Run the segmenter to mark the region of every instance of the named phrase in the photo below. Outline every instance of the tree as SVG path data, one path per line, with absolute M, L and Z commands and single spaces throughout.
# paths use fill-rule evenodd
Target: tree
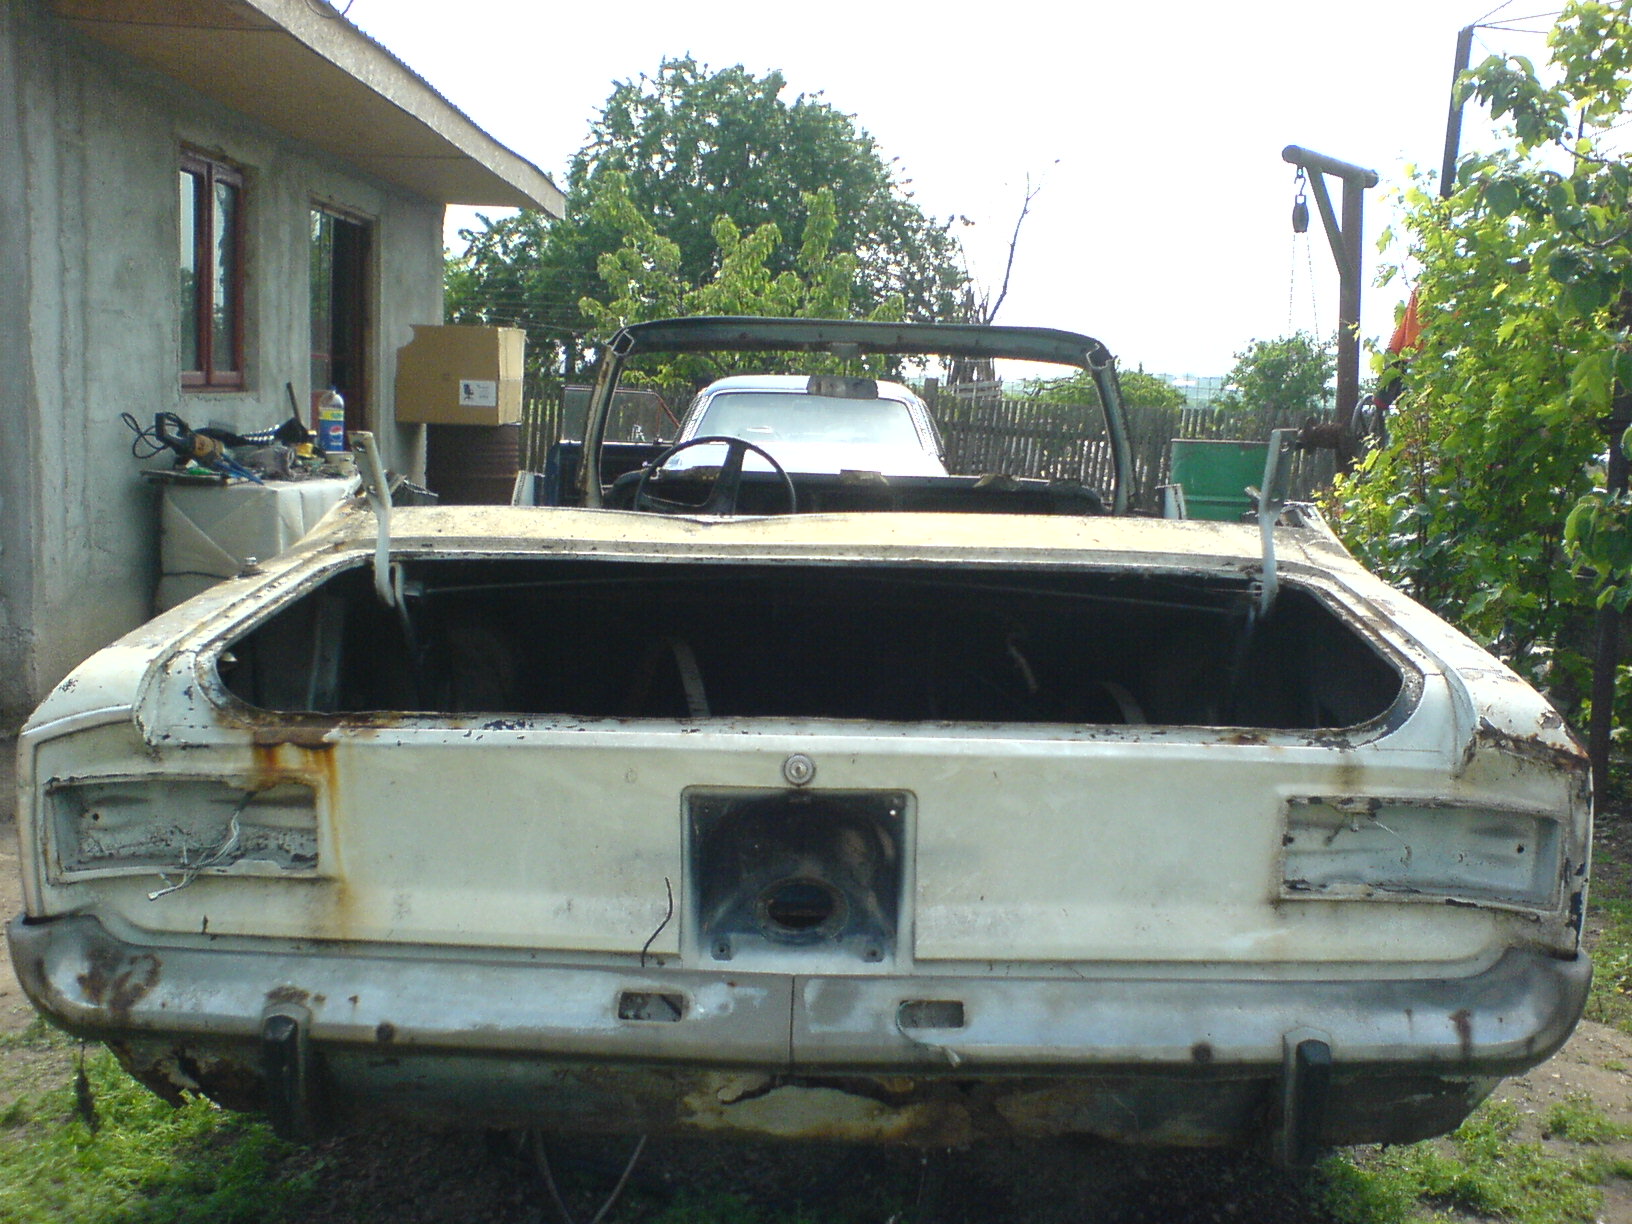
M 525 211 L 496 221 L 481 216 L 482 228 L 460 231 L 467 250 L 447 259 L 445 265 L 445 316 L 449 323 L 521 327 L 527 334 L 528 365 L 548 369 L 564 354 L 570 372 L 583 326 L 575 295 L 563 284 L 545 257 L 551 239 L 548 218 L 540 212 Z
M 1301 331 L 1273 340 L 1254 340 L 1246 349 L 1235 354 L 1236 360 L 1227 381 L 1229 388 L 1214 401 L 1216 407 L 1226 411 L 1248 409 L 1265 413 L 1317 413 L 1328 399 L 1328 387 L 1336 367 L 1331 345 L 1309 333 Z
M 1185 400 L 1184 394 L 1164 379 L 1146 372 L 1142 369 L 1118 371 L 1118 384 L 1124 406 L 1131 409 L 1173 411 L 1183 407 Z M 1027 386 L 1026 397 L 1046 402 L 1099 407 L 1100 399 L 1096 384 L 1086 370 L 1063 377 L 1036 381 Z
M 626 324 L 676 315 L 752 315 L 772 317 L 851 318 L 859 313 L 854 304 L 857 257 L 831 249 L 837 222 L 832 193 L 825 188 L 806 197 L 804 234 L 795 269 L 774 273 L 769 264 L 782 239 L 775 222 L 766 222 L 745 235 L 728 216 L 719 216 L 714 223 L 715 272 L 695 286 L 682 276 L 679 245 L 662 235 L 630 199 L 623 176 L 610 173 L 594 205 L 598 221 L 624 237 L 618 249 L 600 257 L 598 268 L 607 301 L 586 297 L 579 305 L 596 339 L 605 340 Z M 830 356 L 805 354 L 722 353 L 671 357 L 645 372 L 663 384 L 703 380 L 737 372 L 838 372 L 841 368 L 878 373 L 893 372 L 894 364 L 887 358 L 867 358 L 847 366 Z M 863 316 L 878 321 L 900 321 L 902 300 L 892 295 Z
M 673 249 L 663 248 L 678 280 L 696 287 L 716 279 L 724 255 L 717 221 L 726 216 L 744 242 L 763 243 L 767 223 L 775 228 L 762 264 L 771 277 L 799 270 L 812 201 L 825 189 L 833 204 L 829 248 L 854 257 L 851 308 L 865 315 L 898 298 L 908 320 L 953 318 L 966 278 L 949 225 L 927 218 L 911 198 L 908 184 L 853 119 L 811 94 L 784 99 L 785 79 L 775 70 L 759 78 L 738 65 L 715 73 L 686 56 L 663 61 L 656 75 L 617 84 L 569 168 L 566 218 L 546 227 L 535 217 L 509 218 L 470 235 L 471 249 L 453 270 L 451 312 L 458 317 L 530 316 L 541 337 L 585 330 L 579 304 L 587 298 L 611 306 L 601 268 L 606 255 L 624 259 L 631 230 L 621 197 Z
M 1419 180 L 1408 193 L 1405 223 L 1416 274 L 1423 335 L 1390 427 L 1391 445 L 1372 453 L 1335 492 L 1339 531 L 1371 566 L 1445 614 L 1533 678 L 1544 680 L 1567 714 L 1573 712 L 1583 669 L 1581 646 L 1595 596 L 1570 571 L 1565 518 L 1578 505 L 1572 532 L 1585 556 L 1612 539 L 1621 510 L 1607 494 L 1591 494 L 1614 379 L 1632 387 L 1629 294 L 1632 289 L 1632 162 L 1603 150 L 1601 135 L 1621 118 L 1632 73 L 1632 0 L 1568 5 L 1548 40 L 1557 85 L 1545 85 L 1529 60 L 1490 58 L 1470 75 L 1469 88 L 1509 125 L 1510 149 L 1463 162 L 1454 195 L 1438 200 Z M 1598 570 L 1603 583 L 1624 583 L 1626 570 L 1612 565 Z

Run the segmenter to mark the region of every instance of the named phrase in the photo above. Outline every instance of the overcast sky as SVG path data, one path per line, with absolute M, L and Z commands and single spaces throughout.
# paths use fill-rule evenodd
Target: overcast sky
M 934 217 L 965 216 L 975 224 L 958 229 L 976 279 L 996 290 L 1028 178 L 1037 189 L 999 322 L 1060 327 L 1098 336 L 1130 367 L 1173 373 L 1220 374 L 1251 340 L 1337 325 L 1337 275 L 1317 217 L 1306 240 L 1292 238 L 1293 171 L 1280 152 L 1293 143 L 1378 170 L 1383 182 L 1366 195 L 1365 335 L 1386 337 L 1401 289 L 1370 287 L 1380 260 L 1373 241 L 1389 220 L 1408 162 L 1437 171 L 1442 153 L 1456 32 L 1489 16 L 1500 0 L 1248 1 L 1240 4 L 1150 3 L 862 3 L 834 0 L 812 5 L 628 0 L 603 7 L 547 5 L 531 0 L 353 0 L 347 14 L 494 136 L 564 184 L 566 165 L 616 81 L 654 73 L 663 57 L 689 53 L 716 69 L 739 63 L 756 74 L 780 68 L 793 95 L 817 92 L 872 134 L 886 157 L 897 157 L 920 206 Z M 1517 0 L 1487 19 L 1512 28 L 1480 30 L 1473 62 L 1496 51 L 1546 57 L 1541 36 L 1557 6 Z M 1470 106 L 1463 148 L 1491 145 L 1490 124 Z

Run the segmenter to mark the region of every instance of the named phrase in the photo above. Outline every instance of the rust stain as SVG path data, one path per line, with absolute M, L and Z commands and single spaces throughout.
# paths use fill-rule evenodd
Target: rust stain
M 193 1088 L 192 1083 L 178 1083 L 176 1077 L 170 1073 L 170 1068 L 163 1059 L 140 1060 L 128 1044 L 118 1041 L 108 1041 L 107 1047 L 124 1069 L 135 1079 L 166 1103 L 178 1108 L 186 1103 L 185 1092 Z
M 95 949 L 90 953 L 88 971 L 77 976 L 77 982 L 91 1004 L 106 1009 L 115 1019 L 126 1021 L 131 1009 L 145 997 L 161 979 L 162 963 L 154 953 L 143 953 L 126 961 L 118 953 L 105 949 Z
M 273 735 L 269 732 L 257 731 L 251 747 L 256 779 L 268 786 L 290 779 L 304 780 L 314 774 L 323 778 L 332 795 L 337 776 L 333 742 L 292 734 L 293 729 L 285 728 L 290 734 Z
M 273 726 L 257 725 L 252 732 L 255 747 L 275 750 L 286 744 L 310 751 L 332 751 L 334 745 L 332 740 L 327 738 L 332 729 L 332 724 L 322 723 L 310 725 L 284 722 Z
M 303 1005 L 307 1003 L 311 996 L 308 992 L 297 987 L 285 985 L 277 987 L 267 992 L 266 999 L 268 1003 L 298 1004 Z
M 340 778 L 335 741 L 323 737 L 334 729 L 332 724 L 308 726 L 280 720 L 275 726 L 252 722 L 253 740 L 251 746 L 255 783 L 266 788 L 290 780 L 309 785 L 314 776 L 321 779 L 319 800 L 329 828 L 323 847 L 325 886 L 314 897 L 310 910 L 313 935 L 325 938 L 348 938 L 352 924 L 352 896 L 344 874 L 340 837 Z
M 1500 729 L 1486 719 L 1482 719 L 1474 738 L 1472 751 L 1481 746 L 1493 748 L 1503 753 L 1563 771 L 1584 770 L 1586 762 L 1584 751 L 1571 735 L 1567 746 L 1541 735 L 1517 735 Z
M 235 1058 L 197 1051 L 185 1046 L 165 1047 L 144 1043 L 109 1042 L 108 1047 L 129 1074 L 166 1102 L 178 1106 L 185 1104 L 188 1094 L 203 1093 L 225 1108 L 242 1111 L 258 1111 L 265 1108 L 264 1089 L 258 1072 L 254 1066 Z
M 314 898 L 312 919 L 316 926 L 316 934 L 322 938 L 350 939 L 355 924 L 354 913 L 355 899 L 349 883 L 342 873 L 343 869 L 339 864 L 333 864 L 333 878 L 325 881 L 322 892 Z
M 976 1132 L 966 1106 L 952 1098 L 890 1103 L 837 1086 L 782 1083 L 723 1102 L 715 1091 L 697 1091 L 681 1100 L 678 1121 L 687 1130 L 735 1132 L 789 1139 L 897 1143 L 931 1147 L 959 1147 L 971 1142 Z
M 1462 1058 L 1466 1060 L 1471 1059 L 1473 1052 L 1473 1035 L 1471 1015 L 1469 1009 L 1463 1008 L 1451 1014 L 1450 1019 L 1456 1029 Z

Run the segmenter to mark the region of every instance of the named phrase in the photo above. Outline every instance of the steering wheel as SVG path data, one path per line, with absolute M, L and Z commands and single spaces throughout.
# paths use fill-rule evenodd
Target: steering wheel
M 774 456 L 760 446 L 741 438 L 726 436 L 704 436 L 674 444 L 641 470 L 632 501 L 633 510 L 651 510 L 662 513 L 731 515 L 737 513 L 737 505 L 742 483 L 742 468 L 746 453 L 751 451 L 765 460 L 780 479 L 788 504 L 786 513 L 797 514 L 797 494 L 790 476 Z M 710 444 L 724 444 L 727 448 L 727 454 L 715 477 L 708 496 L 699 506 L 659 497 L 647 491 L 648 478 L 677 454 L 687 449 Z

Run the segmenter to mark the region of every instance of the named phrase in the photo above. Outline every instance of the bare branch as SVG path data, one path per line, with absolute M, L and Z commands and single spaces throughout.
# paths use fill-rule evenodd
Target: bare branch
M 1041 190 L 1040 186 L 1033 188 L 1029 172 L 1026 178 L 1026 189 L 1021 210 L 1016 221 L 1009 245 L 1008 254 L 1002 285 L 995 302 L 984 312 L 983 323 L 988 324 L 992 323 L 1008 292 L 1021 228 L 1029 212 L 1030 204 Z

